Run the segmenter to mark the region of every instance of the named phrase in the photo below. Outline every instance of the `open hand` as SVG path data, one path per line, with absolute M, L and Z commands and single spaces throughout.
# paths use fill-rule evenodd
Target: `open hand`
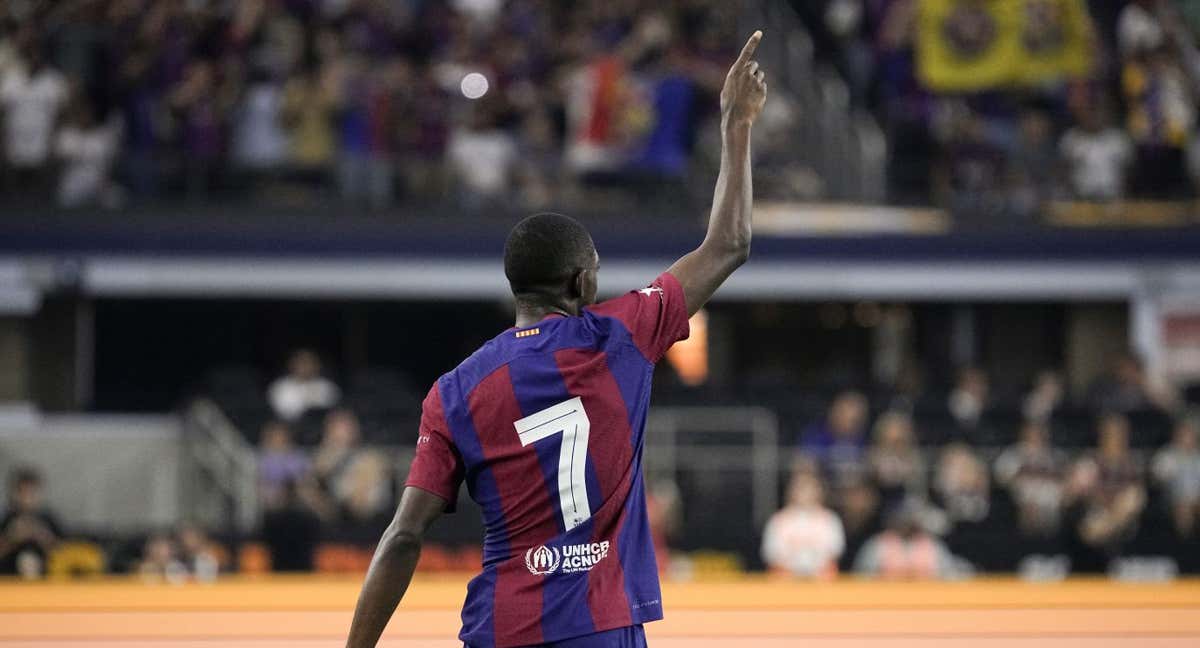
M 765 101 L 767 89 L 763 71 L 759 69 L 759 62 L 751 60 L 762 37 L 762 31 L 756 31 L 750 38 L 728 73 L 720 97 L 722 117 L 727 124 L 752 124 L 762 110 Z

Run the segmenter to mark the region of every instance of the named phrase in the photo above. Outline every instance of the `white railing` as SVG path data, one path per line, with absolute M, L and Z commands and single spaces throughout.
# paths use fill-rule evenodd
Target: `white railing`
M 257 484 L 257 465 L 254 450 L 216 404 L 206 399 L 199 399 L 191 404 L 184 415 L 184 460 L 189 469 L 182 471 L 183 479 L 184 509 L 191 519 L 215 528 L 224 527 L 233 532 L 247 533 L 255 529 L 259 519 Z
M 755 525 L 761 527 L 779 507 L 779 492 L 781 459 L 779 452 L 779 423 L 775 412 L 763 407 L 717 407 L 696 406 L 653 408 L 647 419 L 644 461 L 647 473 L 674 476 L 680 468 L 697 471 L 741 470 L 751 474 L 752 515 Z M 720 433 L 731 436 L 735 443 L 730 444 L 728 436 L 721 445 L 697 443 L 688 438 L 690 433 Z

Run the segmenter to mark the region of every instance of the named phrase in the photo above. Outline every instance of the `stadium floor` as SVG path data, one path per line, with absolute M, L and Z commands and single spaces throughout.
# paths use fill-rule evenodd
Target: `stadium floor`
M 1098 580 L 1080 580 L 1057 584 L 1028 584 L 1010 580 L 980 580 L 967 583 L 877 583 L 849 580 L 823 584 L 789 583 L 749 577 L 743 579 L 665 584 L 667 620 L 647 626 L 654 648 L 738 646 L 873 647 L 883 648 L 959 646 L 998 648 L 1009 646 L 1087 647 L 1132 646 L 1155 648 L 1200 646 L 1200 580 L 1160 585 L 1116 584 Z M 0 582 L 0 645 L 9 648 L 213 648 L 220 645 L 262 648 L 341 646 L 359 583 L 358 578 L 234 578 L 214 584 L 152 585 L 133 580 L 108 580 L 78 583 L 38 583 Z M 420 578 L 380 644 L 388 648 L 447 648 L 455 645 L 463 577 Z

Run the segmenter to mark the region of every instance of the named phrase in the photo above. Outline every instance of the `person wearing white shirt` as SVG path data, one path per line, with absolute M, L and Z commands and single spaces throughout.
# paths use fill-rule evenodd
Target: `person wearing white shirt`
M 1162 46 L 1166 40 L 1166 34 L 1156 15 L 1155 0 L 1135 0 L 1126 5 L 1120 12 L 1117 27 L 1118 47 L 1122 56 L 1127 57 Z
M 504 197 L 509 188 L 518 154 L 516 143 L 512 135 L 497 126 L 485 107 L 475 110 L 470 126 L 457 129 L 452 133 L 448 146 L 447 155 L 452 169 L 465 191 L 464 196 L 469 204 L 476 205 Z
M 62 163 L 58 187 L 58 203 L 65 207 L 76 207 L 92 203 L 98 203 L 108 207 L 117 207 L 120 201 L 120 193 L 110 176 L 111 168 L 119 150 L 122 127 L 120 119 L 114 115 L 104 122 L 98 122 L 92 107 L 85 103 L 79 106 L 77 118 L 62 128 L 56 138 L 55 151 Z
M 761 553 L 764 561 L 773 572 L 804 578 L 830 578 L 837 574 L 837 562 L 845 547 L 843 524 L 836 515 L 822 504 L 822 488 L 817 476 L 802 471 L 794 476 L 789 487 L 787 505 L 772 516 L 765 527 Z
M 1059 145 L 1060 153 L 1068 167 L 1068 178 L 1073 195 L 1081 199 L 1095 201 L 1111 201 L 1121 197 L 1125 189 L 1127 169 L 1132 162 L 1134 153 L 1132 142 L 1126 133 L 1109 122 L 1106 109 L 1098 107 L 1085 115 L 1082 125 L 1071 128 L 1062 138 Z
M 1157 452 L 1152 460 L 1152 470 L 1154 477 L 1163 488 L 1170 500 L 1172 514 L 1178 534 L 1182 537 L 1191 537 L 1200 525 L 1200 443 L 1195 422 L 1184 418 L 1177 423 L 1172 442 Z
M 329 409 L 337 404 L 341 396 L 339 388 L 330 380 L 321 375 L 320 360 L 314 352 L 302 349 L 294 352 L 288 362 L 288 374 L 274 381 L 269 387 L 268 396 L 272 409 L 280 419 L 290 422 L 298 420 L 305 412 L 315 409 Z
M 63 75 L 45 64 L 35 47 L 26 55 L 26 66 L 10 66 L 0 81 L 0 110 L 3 114 L 3 131 L 4 153 L 7 165 L 14 170 L 25 175 L 39 173 L 46 169 L 52 152 L 54 131 L 59 114 L 68 98 L 69 87 Z M 21 178 L 22 185 L 27 185 L 26 178 Z

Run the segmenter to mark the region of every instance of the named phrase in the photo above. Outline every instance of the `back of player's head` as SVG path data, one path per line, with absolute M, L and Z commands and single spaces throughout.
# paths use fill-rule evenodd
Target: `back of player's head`
M 506 241 L 504 258 L 505 274 L 515 295 L 553 292 L 566 285 L 581 270 L 594 267 L 595 259 L 595 248 L 588 230 L 575 219 L 557 213 L 539 213 L 523 219 L 513 227 Z

